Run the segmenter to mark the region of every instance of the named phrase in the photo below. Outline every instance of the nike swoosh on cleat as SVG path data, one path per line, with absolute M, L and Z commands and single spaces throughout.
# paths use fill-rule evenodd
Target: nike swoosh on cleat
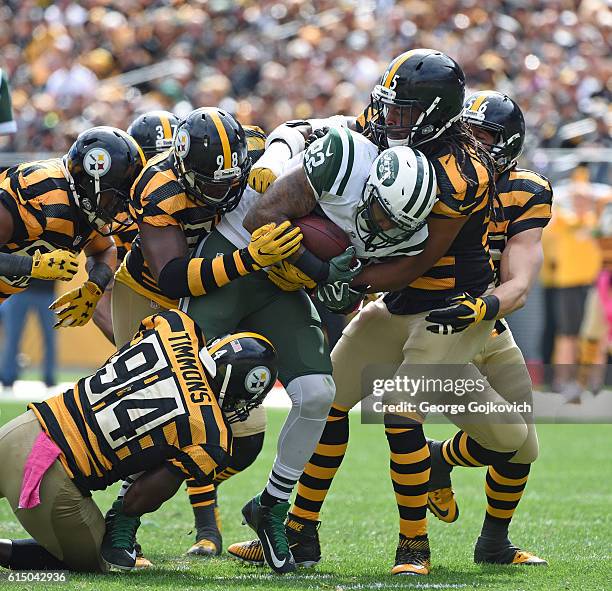
M 447 517 L 449 513 L 449 510 L 443 511 L 445 510 L 439 509 L 441 508 L 431 501 L 429 501 L 430 506 L 441 516 L 443 517 Z
M 136 559 L 136 550 L 131 551 L 133 552 L 126 552 L 127 555 L 134 560 Z
M 271 558 L 273 563 L 277 568 L 281 568 L 285 564 L 286 560 L 279 560 L 275 554 L 266 532 L 264 531 L 263 533 L 267 543 L 270 550 Z

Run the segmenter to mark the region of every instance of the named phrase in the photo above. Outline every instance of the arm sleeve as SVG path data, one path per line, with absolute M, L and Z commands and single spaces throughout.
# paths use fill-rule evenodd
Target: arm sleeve
M 217 256 L 212 259 L 182 257 L 174 259 L 167 263 L 160 273 L 158 284 L 165 295 L 174 299 L 190 296 L 202 296 L 229 283 L 233 280 L 260 268 L 254 262 L 246 247 L 227 254 Z

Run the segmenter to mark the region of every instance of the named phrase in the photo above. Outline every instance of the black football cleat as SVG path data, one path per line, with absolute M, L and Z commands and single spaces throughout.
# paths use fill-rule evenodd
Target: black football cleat
M 135 568 L 137 559 L 136 542 L 136 533 L 140 524 L 140 518 L 136 517 L 130 517 L 122 513 L 122 500 L 116 500 L 105 516 L 106 530 L 102 541 L 101 550 L 101 556 L 110 566 L 122 570 L 131 570 Z
M 417 536 L 412 539 L 400 534 L 399 541 L 396 553 L 395 563 L 391 572 L 395 575 L 414 576 L 429 575 L 431 568 L 429 543 L 427 535 Z
M 485 542 L 481 537 L 479 537 L 474 549 L 474 563 L 481 564 L 514 565 L 539 566 L 548 566 L 547 561 L 530 552 L 522 550 L 508 542 L 502 546 L 494 545 L 489 541 Z

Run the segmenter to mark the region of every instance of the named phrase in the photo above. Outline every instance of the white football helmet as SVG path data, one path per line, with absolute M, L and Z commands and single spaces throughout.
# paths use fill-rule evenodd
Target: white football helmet
M 404 146 L 398 146 L 383 151 L 372 164 L 356 215 L 356 227 L 359 236 L 364 243 L 366 249 L 371 251 L 381 248 L 401 245 L 424 226 L 436 200 L 437 186 L 435 171 L 432 165 L 420 151 Z M 380 227 L 381 213 L 391 222 L 390 228 Z M 373 210 L 376 203 L 379 207 L 379 212 Z

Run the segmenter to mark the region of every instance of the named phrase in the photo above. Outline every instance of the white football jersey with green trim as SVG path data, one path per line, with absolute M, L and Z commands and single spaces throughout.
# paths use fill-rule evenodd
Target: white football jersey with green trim
M 312 188 L 322 213 L 346 233 L 355 249 L 357 257 L 363 259 L 380 259 L 392 256 L 416 255 L 423 250 L 428 234 L 427 226 L 423 227 L 407 241 L 397 246 L 379 248 L 375 250 L 366 250 L 365 245 L 358 235 L 356 225 L 356 214 L 371 166 L 378 154 L 378 148 L 362 135 L 346 128 L 333 128 L 323 137 L 314 142 L 304 151 L 287 162 L 284 172 L 301 165 Z M 237 208 L 223 217 L 217 228 L 222 235 L 240 249 L 250 242 L 250 234 L 242 227 L 242 222 L 247 212 L 261 196 L 248 186 Z

